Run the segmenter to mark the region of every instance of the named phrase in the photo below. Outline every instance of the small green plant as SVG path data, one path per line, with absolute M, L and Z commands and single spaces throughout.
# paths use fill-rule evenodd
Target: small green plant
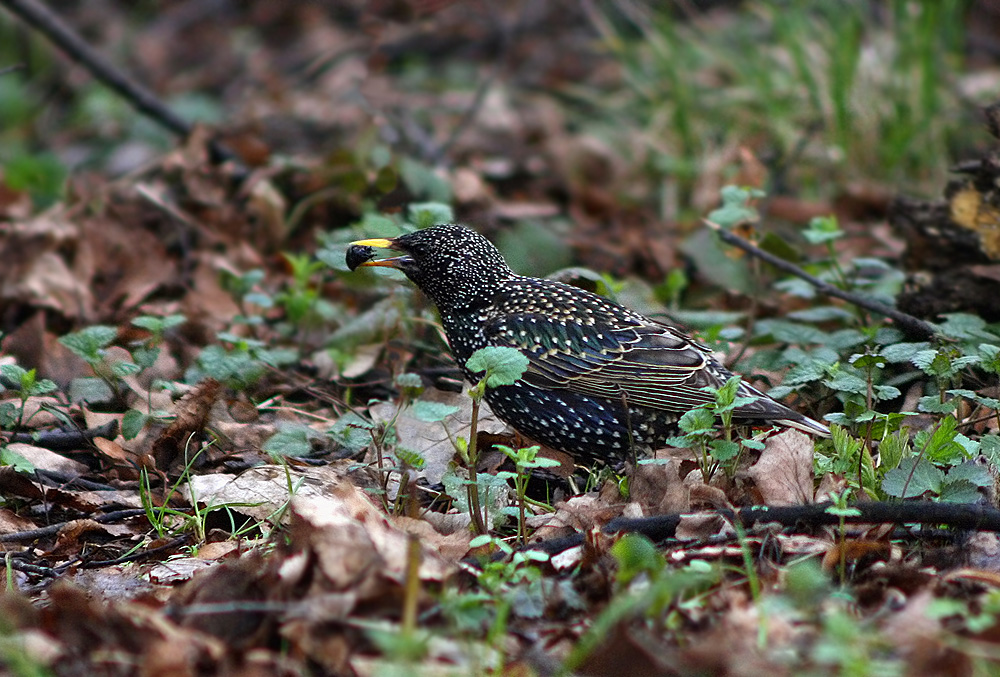
M 131 323 L 150 332 L 150 336 L 131 348 L 130 352 L 135 363 L 141 370 L 149 369 L 155 364 L 161 353 L 164 334 L 168 331 L 183 324 L 187 319 L 182 315 L 171 315 L 166 317 L 152 316 L 141 316 L 134 319 Z M 131 409 L 123 416 L 121 424 L 122 434 L 125 439 L 134 439 L 150 419 L 166 417 L 166 412 L 154 412 L 152 405 L 153 388 L 166 386 L 163 382 L 154 382 L 149 388 L 145 412 L 138 409 Z
M 117 337 L 118 332 L 115 327 L 97 325 L 60 337 L 59 342 L 87 363 L 95 373 L 96 378 L 86 378 L 76 379 L 70 387 L 75 399 L 100 402 L 109 400 L 117 405 L 123 403 L 124 399 L 121 378 L 140 372 L 141 367 L 137 364 L 126 360 L 108 362 L 106 350 Z
M 500 651 L 507 629 L 510 615 L 516 600 L 523 599 L 526 592 L 531 590 L 542 591 L 543 575 L 539 565 L 548 561 L 549 557 L 544 553 L 530 550 L 516 551 L 504 540 L 485 534 L 471 539 L 470 548 L 483 548 L 485 553 L 481 560 L 482 570 L 478 577 L 479 586 L 486 594 L 475 598 L 488 602 L 492 612 L 488 619 L 487 642 Z M 502 558 L 495 558 L 494 554 L 502 554 Z
M 471 371 L 484 373 L 478 382 L 469 389 L 468 393 L 472 400 L 472 411 L 468 442 L 459 437 L 457 444 L 458 450 L 469 475 L 467 487 L 470 513 L 474 530 L 481 535 L 487 532 L 486 526 L 482 513 L 477 476 L 478 453 L 477 444 L 479 410 L 487 388 L 511 385 L 517 381 L 528 367 L 528 358 L 515 348 L 499 347 L 489 347 L 477 350 L 467 361 L 466 368 Z
M 184 457 L 188 459 L 176 482 L 167 489 L 159 506 L 154 502 L 152 482 L 147 468 L 141 469 L 139 491 L 140 501 L 149 522 L 160 539 L 190 531 L 194 533 L 196 544 L 204 543 L 207 531 L 206 522 L 210 513 L 221 510 L 229 511 L 234 508 L 258 505 L 253 503 L 231 502 L 200 507 L 192 485 L 189 481 L 194 464 L 199 456 L 207 450 L 208 446 L 204 446 L 189 457 L 187 446 Z M 193 494 L 188 497 L 193 508 L 191 513 L 169 507 L 170 499 L 185 482 Z
M 518 537 L 522 544 L 527 544 L 526 517 L 526 492 L 531 470 L 538 469 L 556 467 L 560 465 L 559 461 L 549 458 L 537 456 L 541 447 L 536 446 L 514 449 L 506 445 L 497 445 L 498 449 L 504 453 L 515 465 L 515 473 L 498 473 L 498 477 L 514 480 L 517 505 Z
M 839 493 L 832 496 L 832 505 L 827 508 L 826 512 L 838 517 L 839 550 L 840 556 L 838 566 L 841 586 L 845 585 L 847 576 L 846 571 L 847 554 L 846 541 L 846 517 L 860 516 L 861 512 L 848 504 L 852 493 L 849 488 Z
M 721 388 L 707 387 L 702 389 L 715 395 L 715 401 L 693 409 L 682 415 L 677 423 L 682 435 L 669 438 L 664 442 L 668 445 L 683 448 L 693 448 L 697 451 L 703 479 L 707 483 L 720 466 L 730 477 L 735 473 L 743 448 L 763 449 L 762 443 L 752 439 L 734 440 L 733 412 L 739 407 L 753 402 L 755 398 L 737 395 L 742 379 L 738 376 L 732 376 Z M 723 436 L 719 439 L 719 422 Z
M 8 402 L 0 403 L 0 428 L 10 428 L 19 429 L 27 422 L 24 417 L 26 403 L 31 397 L 44 395 L 55 391 L 58 387 L 53 381 L 46 379 L 38 379 L 35 369 L 26 370 L 15 364 L 2 364 L 0 368 L 1 387 L 13 391 L 20 401 L 20 407 Z
M 720 569 L 698 559 L 679 569 L 667 566 L 665 558 L 647 537 L 636 534 L 627 534 L 612 546 L 611 553 L 617 563 L 616 593 L 573 648 L 557 674 L 566 675 L 577 669 L 591 652 L 607 637 L 610 630 L 625 619 L 641 615 L 654 621 L 656 626 L 663 627 L 671 609 L 682 603 L 685 598 L 699 594 L 717 583 L 720 577 Z
M 295 350 L 271 348 L 264 342 L 235 335 L 227 332 L 219 333 L 218 339 L 229 346 L 218 344 L 206 346 L 199 355 L 195 364 L 187 371 L 186 380 L 190 383 L 197 382 L 207 377 L 216 379 L 232 389 L 242 391 L 250 390 L 264 375 L 269 367 L 275 368 L 292 363 L 298 358 Z

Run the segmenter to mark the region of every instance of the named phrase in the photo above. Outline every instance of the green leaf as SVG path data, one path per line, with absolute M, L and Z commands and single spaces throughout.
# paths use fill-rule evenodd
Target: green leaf
M 643 535 L 631 533 L 624 536 L 611 547 L 611 554 L 618 562 L 618 579 L 621 584 L 626 584 L 640 574 L 645 573 L 655 576 L 661 572 L 665 565 L 665 559 L 651 540 Z
M 915 343 L 896 343 L 891 345 L 887 345 L 880 348 L 880 353 L 888 362 L 893 363 L 911 362 L 919 352 L 927 350 L 930 344 L 926 342 L 917 342 Z
M 24 369 L 18 365 L 14 364 L 0 364 L 0 377 L 15 384 L 20 388 L 24 389 L 24 379 L 29 376 L 29 371 Z
M 739 454 L 740 448 L 740 444 L 734 441 L 718 440 L 712 440 L 709 445 L 711 449 L 710 454 L 716 461 L 725 462 L 734 458 Z
M 121 432 L 123 437 L 127 440 L 135 439 L 141 431 L 149 418 L 139 410 L 131 409 L 123 416 L 121 423 Z
M 452 192 L 450 183 L 431 167 L 405 156 L 399 160 L 399 168 L 400 174 L 406 186 L 413 194 L 422 198 L 448 204 L 452 199 Z
M 858 509 L 853 507 L 842 507 L 835 505 L 827 507 L 824 512 L 840 517 L 848 517 L 859 516 L 863 513 Z
M 987 324 L 985 320 L 979 316 L 963 313 L 944 314 L 945 322 L 938 324 L 938 330 L 947 337 L 959 339 L 988 339 L 997 340 L 997 336 L 986 328 Z
M 466 368 L 475 373 L 486 372 L 486 385 L 491 388 L 506 385 L 511 385 L 517 381 L 528 367 L 528 358 L 515 348 L 505 347 L 488 347 L 477 350 L 469 359 L 466 364 Z
M 978 487 L 991 487 L 994 483 L 994 479 L 987 465 L 971 461 L 967 461 L 949 469 L 947 473 L 947 480 L 950 482 L 962 480 L 967 481 Z
M 284 456 L 307 456 L 312 453 L 313 448 L 311 440 L 316 434 L 310 427 L 299 423 L 290 423 L 279 426 L 278 431 L 260 446 L 265 451 L 275 457 Z
M 412 373 L 401 373 L 395 379 L 396 385 L 402 388 L 417 389 L 422 387 L 423 383 L 421 378 L 418 374 Z
M 940 492 L 939 497 L 942 502 L 958 503 L 975 503 L 984 496 L 974 484 L 967 480 L 963 479 L 952 481 L 949 478 L 942 486 Z
M 426 422 L 435 422 L 442 421 L 449 416 L 459 411 L 459 407 L 457 406 L 444 403 L 424 400 L 417 400 L 412 403 L 411 408 L 411 412 L 416 419 Z
M 31 473 L 35 471 L 33 464 L 22 456 L 11 450 L 5 446 L 0 446 L 0 466 L 9 466 L 18 472 Z
M 688 411 L 682 415 L 678 422 L 678 427 L 685 432 L 687 436 L 701 436 L 710 435 L 714 432 L 716 420 L 712 412 L 702 406 Z
M 71 401 L 75 403 L 85 402 L 94 403 L 103 403 L 113 401 L 114 395 L 110 387 L 104 380 L 94 377 L 81 378 L 73 379 L 70 384 L 68 393 Z
M 980 449 L 982 454 L 990 461 L 993 466 L 1000 466 L 1000 436 L 991 434 L 980 437 Z
M 802 233 L 806 240 L 812 244 L 820 244 L 833 241 L 842 237 L 845 233 L 839 226 L 838 219 L 834 216 L 823 216 L 821 217 L 815 217 L 810 221 L 808 229 L 804 230 Z
M 2 178 L 7 187 L 15 191 L 24 191 L 29 192 L 34 202 L 41 207 L 46 207 L 58 200 L 61 195 L 64 182 L 67 175 L 67 170 L 62 161 L 53 153 L 43 152 L 28 154 L 24 153 L 15 155 L 6 160 Z
M 863 378 L 845 371 L 842 368 L 833 373 L 831 378 L 825 380 L 824 384 L 834 390 L 862 395 L 866 395 L 868 390 L 867 382 Z
M 934 395 L 928 395 L 920 398 L 918 402 L 918 410 L 922 412 L 944 414 L 950 413 L 956 410 L 961 403 L 960 398 L 954 398 L 941 402 L 939 397 Z
M 100 362 L 102 358 L 101 351 L 111 343 L 117 337 L 117 328 L 109 326 L 95 325 L 59 338 L 59 342 L 75 354 L 92 366 Z
M 920 431 L 914 437 L 914 449 L 923 449 L 924 456 L 931 461 L 951 465 L 958 463 L 966 459 L 967 455 L 963 446 L 958 443 L 956 434 L 957 422 L 954 417 L 947 416 L 941 419 L 937 428 L 931 433 L 927 431 Z
M 400 465 L 418 470 L 423 469 L 426 464 L 426 460 L 424 456 L 418 452 L 400 447 L 396 447 L 393 452 L 400 464 Z
M 8 402 L 0 402 L 0 429 L 6 429 L 13 428 L 17 423 L 19 407 L 12 402 L 6 401 Z
M 726 185 L 721 191 L 722 207 L 710 212 L 707 219 L 725 229 L 729 230 L 744 223 L 759 221 L 759 212 L 749 204 L 752 199 L 764 197 L 765 193 L 757 189 L 740 187 L 732 185 Z
M 900 498 L 910 498 L 922 495 L 927 492 L 939 493 L 945 478 L 945 473 L 925 458 L 910 457 L 902 460 L 898 467 L 888 472 L 883 480 L 882 488 L 888 495 Z
M 154 334 L 159 335 L 169 329 L 180 325 L 187 321 L 185 315 L 175 314 L 163 317 L 147 315 L 140 316 L 132 320 L 132 324 L 138 327 L 146 329 Z
M 370 431 L 374 429 L 373 423 L 352 412 L 347 412 L 325 433 L 338 443 L 340 447 L 351 453 L 356 453 L 367 447 L 373 441 Z
M 111 370 L 113 375 L 119 378 L 121 378 L 138 373 L 143 369 L 135 363 L 122 361 L 120 362 L 116 362 L 112 365 Z
M 879 445 L 879 457 L 882 469 L 886 471 L 896 468 L 909 448 L 909 435 L 907 430 L 899 430 L 894 434 L 890 435 L 881 441 Z

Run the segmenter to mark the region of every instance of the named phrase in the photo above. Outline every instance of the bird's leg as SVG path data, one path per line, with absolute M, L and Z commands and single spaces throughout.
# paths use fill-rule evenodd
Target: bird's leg
M 627 393 L 623 390 L 621 390 L 621 395 L 622 403 L 625 419 L 625 425 L 628 438 L 629 449 L 632 457 L 631 459 L 634 466 L 637 464 L 637 455 L 631 421 L 631 415 Z

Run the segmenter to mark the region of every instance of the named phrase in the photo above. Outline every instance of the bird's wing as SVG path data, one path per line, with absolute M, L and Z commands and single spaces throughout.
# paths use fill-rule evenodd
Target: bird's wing
M 673 328 L 633 316 L 627 322 L 603 323 L 595 320 L 592 324 L 565 323 L 534 313 L 528 314 L 507 314 L 487 324 L 485 332 L 494 345 L 507 344 L 520 350 L 529 358 L 529 366 L 523 377 L 528 383 L 550 389 L 564 389 L 585 395 L 617 400 L 626 399 L 630 405 L 680 412 L 714 401 L 714 396 L 701 388 L 722 385 L 729 375 L 712 358 L 708 350 L 699 346 Z

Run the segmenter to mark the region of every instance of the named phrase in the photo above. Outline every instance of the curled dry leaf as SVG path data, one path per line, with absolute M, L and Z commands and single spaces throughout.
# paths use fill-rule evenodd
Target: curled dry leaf
M 207 422 L 210 411 L 221 390 L 221 384 L 213 379 L 205 379 L 176 404 L 176 418 L 153 444 L 151 453 L 156 462 L 156 467 L 161 470 L 167 470 L 184 451 L 189 439 L 203 430 Z
M 342 482 L 329 496 L 297 497 L 292 501 L 291 540 L 292 549 L 308 549 L 315 555 L 321 577 L 314 585 L 320 590 L 341 590 L 355 585 L 362 599 L 367 595 L 375 594 L 388 582 L 401 585 L 405 579 L 407 563 L 408 535 L 391 524 L 387 517 L 369 500 L 362 490 Z M 421 542 L 419 572 L 420 580 L 440 581 L 450 576 L 457 566 L 446 560 L 432 547 Z

